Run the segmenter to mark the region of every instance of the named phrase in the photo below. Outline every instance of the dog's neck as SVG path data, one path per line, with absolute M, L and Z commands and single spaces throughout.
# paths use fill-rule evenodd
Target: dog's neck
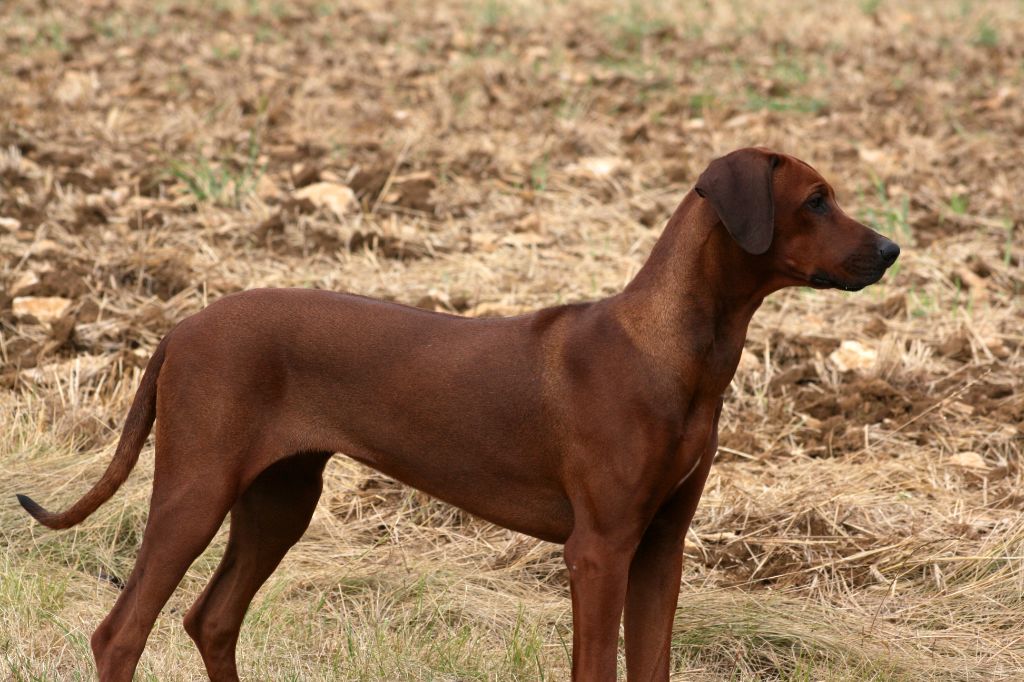
M 776 288 L 771 273 L 767 271 L 768 258 L 753 257 L 743 252 L 728 233 L 709 203 L 691 191 L 673 214 L 643 267 L 617 299 L 618 316 L 636 344 L 654 356 L 665 357 L 682 354 L 708 362 L 717 375 L 727 374 L 725 384 L 730 379 L 738 361 L 749 322 L 765 296 Z

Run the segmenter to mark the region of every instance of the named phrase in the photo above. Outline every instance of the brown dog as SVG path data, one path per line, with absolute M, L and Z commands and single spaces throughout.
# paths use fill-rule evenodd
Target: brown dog
M 715 454 L 722 396 L 737 366 L 749 321 L 767 293 L 792 285 L 855 290 L 876 282 L 899 255 L 899 246 L 848 217 L 838 208 L 831 188 L 813 168 L 794 158 L 753 147 L 713 161 L 672 217 L 644 267 L 622 293 L 599 302 L 565 305 L 507 319 L 467 319 L 344 294 L 311 290 L 257 290 L 226 297 L 180 323 L 158 346 L 145 372 L 112 462 L 100 481 L 67 511 L 53 514 L 20 495 L 25 510 L 51 529 L 76 525 L 110 497 L 127 477 L 156 418 L 156 460 L 150 515 L 136 565 L 115 606 L 91 638 L 101 680 L 130 680 L 159 610 L 230 511 L 230 537 L 221 565 L 184 620 L 213 680 L 237 680 L 234 646 L 251 598 L 307 527 L 321 491 L 323 466 L 338 451 L 494 523 L 565 546 L 573 609 L 573 679 L 614 681 L 619 622 L 624 615 L 629 680 L 668 680 L 672 621 L 677 605 L 684 540 Z

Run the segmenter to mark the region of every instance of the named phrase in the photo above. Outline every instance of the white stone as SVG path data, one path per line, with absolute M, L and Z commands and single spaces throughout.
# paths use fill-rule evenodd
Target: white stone
M 979 453 L 971 451 L 963 451 L 950 456 L 948 462 L 952 465 L 968 469 L 977 470 L 987 470 L 989 467 L 987 463 Z
M 12 303 L 12 309 L 15 316 L 20 319 L 32 316 L 42 323 L 49 323 L 57 320 L 64 316 L 72 304 L 71 300 L 60 297 L 41 297 L 28 296 L 15 298 Z
M 358 205 L 355 195 L 351 188 L 343 184 L 327 182 L 317 182 L 302 188 L 294 192 L 294 197 L 298 199 L 307 199 L 319 208 L 326 208 L 340 218 L 353 211 Z
M 582 158 L 576 163 L 572 164 L 567 167 L 567 171 L 574 175 L 579 175 L 592 176 L 598 178 L 605 178 L 610 176 L 620 169 L 623 163 L 620 158 L 608 156 L 600 157 L 586 157 Z
M 860 373 L 866 372 L 873 368 L 878 358 L 878 351 L 854 340 L 844 340 L 839 347 L 829 355 L 829 359 L 841 372 L 854 371 Z

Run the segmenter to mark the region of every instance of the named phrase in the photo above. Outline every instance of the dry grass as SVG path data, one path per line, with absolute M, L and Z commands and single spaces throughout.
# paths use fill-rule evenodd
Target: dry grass
M 0 7 L 0 206 L 0 510 L 0 674 L 12 679 L 84 679 L 94 675 L 87 637 L 117 597 L 113 582 L 129 572 L 146 515 L 152 456 L 149 449 L 120 494 L 77 529 L 59 535 L 33 526 L 8 493 L 25 490 L 54 508 L 81 495 L 106 465 L 145 358 L 172 323 L 225 293 L 256 286 L 310 286 L 352 291 L 467 314 L 500 314 L 614 293 L 635 273 L 672 209 L 709 158 L 738 146 L 767 143 L 809 160 L 833 180 L 847 209 L 899 239 L 906 255 L 882 284 L 857 294 L 792 290 L 773 296 L 755 318 L 742 367 L 727 397 L 721 452 L 690 536 L 673 651 L 678 679 L 1019 679 L 1024 677 L 1024 390 L 1024 267 L 1024 8 L 1012 2 L 710 3 L 476 0 L 461 3 L 190 0 L 87 2 L 9 0 Z M 571 616 L 558 548 L 492 527 L 337 457 L 312 526 L 254 602 L 239 649 L 248 679 L 565 679 Z M 156 626 L 140 669 L 143 679 L 201 679 L 202 666 L 179 622 L 219 557 L 223 536 L 193 567 Z M 340 218 L 293 195 L 317 180 L 348 184 L 361 205 Z M 12 296 L 62 296 L 74 301 L 70 314 L 53 326 L 13 317 Z M 840 372 L 829 355 L 846 339 L 878 352 L 877 361 L 860 371 Z

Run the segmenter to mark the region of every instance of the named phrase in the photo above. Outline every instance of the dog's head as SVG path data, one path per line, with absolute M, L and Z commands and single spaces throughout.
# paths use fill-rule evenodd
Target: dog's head
M 793 157 L 761 148 L 744 148 L 714 160 L 699 178 L 695 189 L 714 209 L 725 228 L 742 250 L 767 267 L 782 286 L 799 285 L 855 291 L 878 281 L 888 267 L 894 263 L 900 252 L 897 244 L 846 215 L 837 204 L 833 189 L 811 166 Z

